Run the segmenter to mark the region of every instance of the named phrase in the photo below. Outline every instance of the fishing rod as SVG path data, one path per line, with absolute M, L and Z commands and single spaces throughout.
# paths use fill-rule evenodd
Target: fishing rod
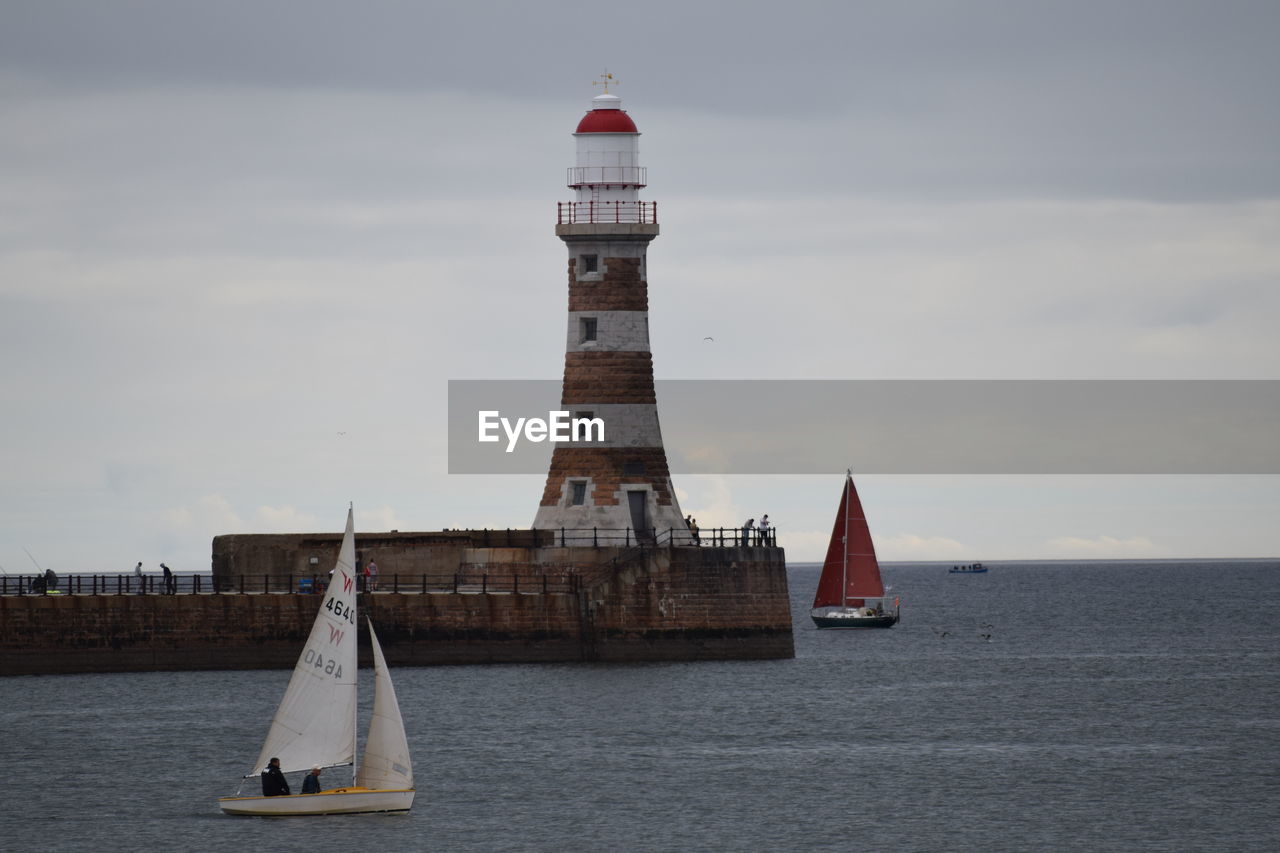
M 24 551 L 35 565 L 38 570 L 42 573 L 44 572 L 43 568 L 39 564 L 29 550 L 23 546 Z

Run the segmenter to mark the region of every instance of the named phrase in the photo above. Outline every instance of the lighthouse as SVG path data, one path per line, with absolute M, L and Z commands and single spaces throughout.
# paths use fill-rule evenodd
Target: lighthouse
M 604 94 L 596 96 L 575 129 L 576 160 L 568 170 L 568 187 L 576 192 L 574 201 L 558 203 L 556 234 L 566 244 L 568 256 L 568 317 L 561 407 L 575 418 L 597 418 L 604 422 L 604 440 L 556 445 L 534 528 L 563 531 L 567 544 L 591 534 L 600 544 L 666 538 L 669 530 L 675 542 L 687 542 L 688 534 L 670 478 L 658 420 L 649 337 L 646 251 L 659 232 L 656 203 L 639 200 L 639 191 L 646 186 L 646 172 L 639 159 L 639 131 L 616 94 L 609 93 L 607 84 Z

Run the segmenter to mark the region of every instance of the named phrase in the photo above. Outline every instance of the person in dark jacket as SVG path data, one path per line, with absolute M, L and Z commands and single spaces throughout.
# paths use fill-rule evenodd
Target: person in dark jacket
M 280 760 L 274 756 L 270 761 L 268 767 L 262 771 L 263 796 L 291 795 L 289 786 L 280 768 Z
M 321 771 L 321 767 L 315 765 L 306 777 L 304 777 L 302 791 L 303 794 L 316 794 L 322 791 L 319 778 Z

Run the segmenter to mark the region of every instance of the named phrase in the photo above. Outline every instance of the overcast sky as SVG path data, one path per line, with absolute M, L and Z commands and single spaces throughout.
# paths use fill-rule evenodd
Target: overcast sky
M 447 379 L 556 379 L 564 366 L 565 250 L 552 231 L 576 125 L 606 67 L 642 133 L 641 150 L 663 231 L 649 249 L 650 328 L 659 378 L 998 379 L 1279 379 L 1280 261 L 1280 5 L 1273 2 L 644 2 L 241 2 L 0 0 L 0 569 L 117 572 L 135 564 L 207 571 L 211 536 L 225 532 L 339 531 L 348 500 L 361 530 L 529 526 L 542 492 L 541 476 L 449 476 L 444 445 Z M 857 481 L 883 559 L 1277 556 L 1280 477 L 880 476 Z M 833 458 L 830 477 L 677 477 L 682 506 L 708 528 L 770 513 L 792 560 L 822 559 L 846 462 Z M 804 442 L 805 413 L 795 413 L 796 442 Z

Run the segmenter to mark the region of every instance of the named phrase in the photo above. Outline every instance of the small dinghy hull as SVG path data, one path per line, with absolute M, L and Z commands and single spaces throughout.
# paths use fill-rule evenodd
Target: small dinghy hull
M 406 812 L 410 810 L 415 794 L 415 790 L 376 790 L 351 787 L 334 789 L 316 794 L 302 794 L 265 797 L 232 797 L 219 799 L 219 806 L 224 814 L 255 816 L 288 816 Z

